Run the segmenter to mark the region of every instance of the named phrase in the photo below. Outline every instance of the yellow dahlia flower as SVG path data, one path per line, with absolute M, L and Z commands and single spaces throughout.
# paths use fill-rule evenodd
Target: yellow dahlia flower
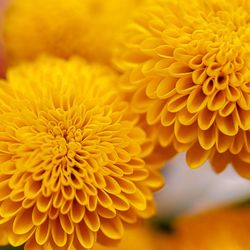
M 9 70 L 7 77 L 7 82 L 1 82 L 0 89 L 0 223 L 8 232 L 9 243 L 14 246 L 25 244 L 25 250 L 48 250 L 52 249 L 77 250 L 92 248 L 96 241 L 104 244 L 122 239 L 124 231 L 124 225 L 135 223 L 139 217 L 147 218 L 154 213 L 154 206 L 152 192 L 162 186 L 162 178 L 159 173 L 146 165 L 144 159 L 148 158 L 148 149 L 146 135 L 133 121 L 128 119 L 127 103 L 120 100 L 112 85 L 116 83 L 117 78 L 109 69 L 96 65 L 89 65 L 79 59 L 72 59 L 68 62 L 58 59 L 44 57 L 33 64 L 28 63 Z
M 115 64 L 123 74 L 120 85 L 131 101 L 133 110 L 146 118 L 148 126 L 158 132 L 158 140 L 162 146 L 173 144 L 178 151 L 187 151 L 187 161 L 191 167 L 197 167 L 210 158 L 219 172 L 228 162 L 232 162 L 240 173 L 250 178 L 250 147 L 248 143 L 250 124 L 250 65 L 249 61 L 250 43 L 250 24 L 249 20 L 250 2 L 242 0 L 222 1 L 210 0 L 195 0 L 189 1 L 181 0 L 175 1 L 157 0 L 147 5 L 144 10 L 138 13 L 134 21 L 124 33 L 121 46 L 115 59 Z
M 34 5 L 34 0 L 13 0 L 5 16 L 4 29 L 4 37 L 8 62 L 12 64 L 20 61 L 34 58 L 42 52 L 46 52 L 61 57 L 67 58 L 75 54 L 80 55 L 89 59 L 109 62 L 115 42 L 122 27 L 126 24 L 129 17 L 142 0 L 128 0 L 124 1 L 110 0 L 101 1 L 99 0 L 64 0 L 59 2 L 56 0 L 36 0 Z
M 179 250 L 225 250 L 246 250 L 250 248 L 249 228 L 250 218 L 250 207 L 244 207 L 235 209 L 237 208 L 222 209 L 218 211 L 210 212 L 205 214 L 193 216 L 194 217 L 180 219 L 177 223 L 176 227 L 176 231 L 172 240 L 175 242 L 175 247 L 172 249 Z M 165 250 L 169 249 L 166 244 Z

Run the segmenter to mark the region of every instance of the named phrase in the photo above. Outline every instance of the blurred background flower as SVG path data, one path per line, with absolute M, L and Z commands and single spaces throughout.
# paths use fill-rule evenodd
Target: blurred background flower
M 92 61 L 99 61 L 109 63 L 117 39 L 122 28 L 127 24 L 135 9 L 137 9 L 144 0 L 128 0 L 124 1 L 110 0 L 101 1 L 99 0 L 66 0 L 58 2 L 57 0 L 36 0 L 35 5 L 33 0 L 13 0 L 5 15 L 4 22 L 4 40 L 6 48 L 8 64 L 14 64 L 24 60 L 34 59 L 39 53 L 49 53 L 60 57 L 67 58 L 73 55 L 80 55 Z
M 132 229 L 133 228 L 131 228 L 126 231 L 124 237 L 121 241 L 117 246 L 111 247 L 106 247 L 98 245 L 92 249 L 95 250 L 130 250 L 135 250 L 139 249 L 148 250 L 153 250 L 158 249 L 160 250 L 159 247 L 162 241 L 165 241 L 165 235 L 161 232 L 156 231 L 153 227 L 146 223 L 143 223 Z
M 248 250 L 250 247 L 249 233 L 250 229 L 250 204 L 246 206 L 240 207 L 233 207 L 223 208 L 189 217 L 180 218 L 175 224 L 175 231 L 171 239 L 175 242 L 175 250 L 225 250 Z M 166 241 L 165 248 L 161 249 L 165 250 L 169 249 Z
M 3 42 L 3 18 L 5 10 L 8 4 L 9 0 L 0 0 L 0 77 L 3 77 L 5 74 L 5 54 L 4 50 L 5 50 Z

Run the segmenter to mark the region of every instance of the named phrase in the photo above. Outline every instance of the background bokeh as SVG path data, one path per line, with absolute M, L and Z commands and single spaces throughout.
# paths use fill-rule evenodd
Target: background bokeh
M 175 157 L 170 161 L 169 161 L 164 169 L 164 173 L 167 184 L 161 191 L 156 194 L 158 209 L 158 214 L 162 217 L 167 217 L 176 216 L 182 214 L 190 214 L 200 212 L 230 203 L 238 202 L 250 198 L 250 181 L 239 176 L 232 167 L 228 167 L 225 171 L 219 174 L 216 174 L 208 163 L 197 169 L 190 169 L 185 162 L 185 154 L 182 154 Z

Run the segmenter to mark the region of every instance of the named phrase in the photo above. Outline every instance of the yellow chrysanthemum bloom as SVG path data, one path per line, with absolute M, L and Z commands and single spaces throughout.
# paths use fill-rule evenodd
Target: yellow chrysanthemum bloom
M 13 64 L 21 61 L 32 59 L 41 53 L 47 52 L 59 57 L 67 58 L 73 55 L 80 55 L 87 58 L 92 61 L 96 60 L 100 61 L 109 62 L 113 49 L 114 45 L 122 27 L 126 24 L 133 11 L 144 0 L 128 0 L 124 1 L 110 0 L 101 1 L 99 0 L 64 0 L 59 2 L 56 0 L 36 0 L 35 5 L 33 0 L 12 0 L 12 3 L 6 13 L 4 25 L 4 37 L 7 54 L 8 63 Z
M 245 207 L 243 208 L 237 208 L 223 209 L 218 211 L 210 212 L 205 214 L 193 216 L 194 217 L 180 219 L 177 223 L 176 227 L 176 231 L 172 239 L 176 246 L 172 249 L 179 250 L 225 250 L 245 250 L 250 249 L 249 227 L 250 219 L 250 207 Z M 166 244 L 165 250 L 169 249 Z
M 124 225 L 128 223 L 133 224 L 140 217 L 146 218 L 154 214 L 154 207 L 152 191 L 159 189 L 163 183 L 161 175 L 144 163 L 151 152 L 144 131 L 137 126 L 129 119 L 128 106 L 126 102 L 120 100 L 113 86 L 118 79 L 109 69 L 96 65 L 91 66 L 76 58 L 69 61 L 44 57 L 33 64 L 28 63 L 9 70 L 7 77 L 7 82 L 1 82 L 0 89 L 0 223 L 8 232 L 9 243 L 14 246 L 25 244 L 25 250 L 48 250 L 52 249 L 77 250 L 92 248 L 96 241 L 104 245 L 108 242 L 122 239 L 124 231 Z
M 133 110 L 145 117 L 149 128 L 153 128 L 159 134 L 158 139 L 162 146 L 173 144 L 178 151 L 187 151 L 187 161 L 191 167 L 198 167 L 208 159 L 212 161 L 218 171 L 223 169 L 228 162 L 233 162 L 236 168 L 242 175 L 250 177 L 250 147 L 248 143 L 250 124 L 250 66 L 249 62 L 250 42 L 250 24 L 249 20 L 250 2 L 243 0 L 222 1 L 210 0 L 175 1 L 167 0 L 151 1 L 144 10 L 138 13 L 134 21 L 124 33 L 121 46 L 115 59 L 115 64 L 123 74 L 121 81 L 121 89 L 127 94 L 131 101 Z

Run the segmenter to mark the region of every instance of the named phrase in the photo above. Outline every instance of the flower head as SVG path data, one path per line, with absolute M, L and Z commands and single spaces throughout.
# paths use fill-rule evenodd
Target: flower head
M 97 65 L 89 65 L 79 59 L 75 58 L 68 61 L 47 57 L 43 57 L 36 62 L 24 64 L 10 70 L 7 76 L 7 82 L 1 82 L 0 87 L 0 202 L 0 222 L 8 231 L 8 241 L 14 246 L 25 244 L 26 249 L 75 249 L 79 250 L 92 248 L 96 241 L 104 244 L 110 241 L 115 241 L 122 238 L 124 225 L 128 223 L 134 224 L 140 216 L 144 218 L 151 216 L 154 212 L 152 192 L 162 186 L 162 178 L 158 172 L 145 163 L 151 148 L 142 129 L 135 125 L 134 121 L 129 119 L 128 106 L 126 102 L 121 101 L 114 88 L 117 78 L 115 74 L 105 67 Z
M 13 0 L 5 15 L 4 24 L 4 38 L 6 49 L 8 64 L 15 64 L 23 60 L 35 59 L 41 53 L 46 52 L 59 57 L 67 58 L 73 55 L 80 55 L 92 61 L 98 60 L 99 61 L 109 62 L 116 39 L 121 29 L 127 22 L 128 18 L 132 13 L 134 8 L 140 5 L 141 0 L 128 0 L 124 1 L 110 0 L 101 1 L 97 0 L 66 0 L 58 2 L 57 0 L 37 0 L 35 5 L 33 0 Z
M 214 0 L 170 1 L 160 0 L 158 1 L 151 1 L 143 11 L 139 12 L 135 20 L 128 28 L 122 40 L 123 49 L 119 49 L 118 57 L 115 58 L 116 64 L 123 73 L 121 88 L 130 98 L 133 110 L 145 117 L 148 125 L 158 132 L 158 140 L 162 146 L 173 144 L 178 151 L 187 151 L 187 161 L 191 167 L 198 167 L 208 159 L 210 159 L 218 171 L 222 170 L 228 162 L 232 162 L 240 174 L 250 177 L 249 157 L 250 149 L 248 143 L 250 124 L 250 66 L 249 62 L 250 42 L 250 26 L 249 17 L 250 5 L 248 1 L 240 0 L 227 1 L 223 0 L 218 2 Z

